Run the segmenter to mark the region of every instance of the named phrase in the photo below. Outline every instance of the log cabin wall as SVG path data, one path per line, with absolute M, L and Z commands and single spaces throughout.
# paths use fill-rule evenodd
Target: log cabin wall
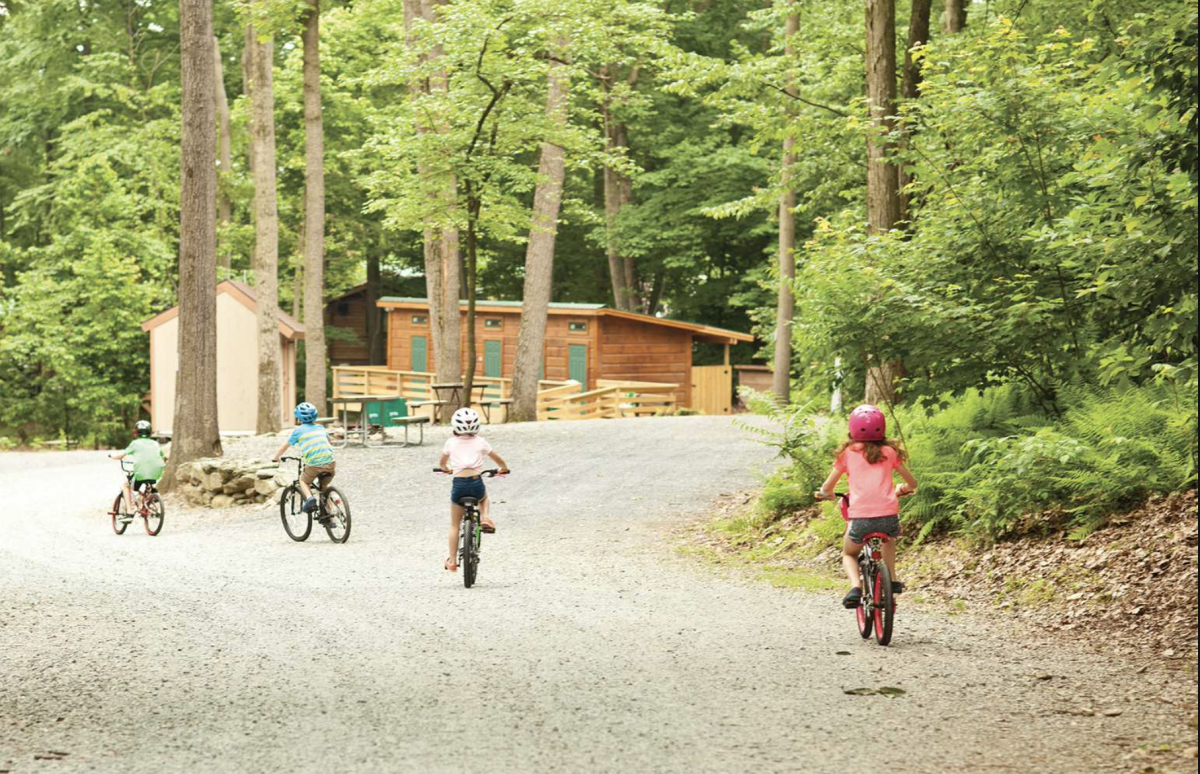
M 692 331 L 613 317 L 603 317 L 599 335 L 598 370 L 602 379 L 619 379 L 680 384 L 680 389 L 675 393 L 682 406 L 691 405 Z
M 370 363 L 367 341 L 367 330 L 365 292 L 361 292 L 330 302 L 325 309 L 325 323 L 327 327 L 331 326 L 345 329 L 357 337 L 357 342 L 343 341 L 327 338 L 327 346 L 329 362 L 334 365 L 365 365 Z

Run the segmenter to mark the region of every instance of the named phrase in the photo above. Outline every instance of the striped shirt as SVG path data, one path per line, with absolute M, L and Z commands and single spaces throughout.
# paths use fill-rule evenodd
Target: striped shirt
M 319 425 L 311 424 L 302 424 L 295 429 L 289 438 L 289 444 L 301 452 L 305 465 L 312 466 L 328 465 L 334 461 L 334 454 L 325 429 Z

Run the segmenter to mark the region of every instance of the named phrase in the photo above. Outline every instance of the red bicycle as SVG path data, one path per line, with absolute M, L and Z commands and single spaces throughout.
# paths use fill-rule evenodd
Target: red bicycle
M 134 502 L 126 504 L 124 489 L 118 494 L 109 513 L 114 531 L 117 535 L 122 535 L 133 520 L 139 515 L 142 519 L 147 535 L 156 536 L 161 530 L 165 515 L 165 507 L 155 485 L 143 481 L 137 490 L 132 490 L 133 482 L 133 464 L 122 459 L 121 466 L 129 480 Z
M 886 646 L 891 642 L 896 608 L 890 572 L 883 558 L 883 545 L 892 539 L 886 534 L 875 532 L 866 535 L 858 559 L 859 568 L 864 590 L 860 603 L 855 610 L 858 632 L 863 639 L 869 639 L 874 631 L 877 643 L 881 646 Z M 837 492 L 843 520 L 849 523 L 849 495 Z M 823 499 L 818 492 L 818 499 Z

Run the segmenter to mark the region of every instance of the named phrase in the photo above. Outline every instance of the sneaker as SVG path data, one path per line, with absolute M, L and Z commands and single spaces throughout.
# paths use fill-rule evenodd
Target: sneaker
M 313 512 L 317 507 L 317 501 L 316 497 L 310 497 L 303 503 L 302 510 L 307 513 Z
M 905 585 L 901 582 L 895 579 L 892 583 L 892 591 L 893 595 L 898 595 L 902 593 L 905 589 Z
M 862 590 L 858 587 L 852 587 L 852 589 L 847 593 L 842 602 L 843 606 L 847 609 L 855 609 L 861 605 L 862 597 Z

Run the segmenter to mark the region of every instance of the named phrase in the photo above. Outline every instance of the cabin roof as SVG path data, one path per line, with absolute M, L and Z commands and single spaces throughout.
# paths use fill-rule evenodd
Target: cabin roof
M 226 293 L 232 296 L 252 312 L 256 312 L 256 302 L 252 288 L 244 283 L 234 280 L 225 280 L 217 285 L 216 295 Z M 281 335 L 291 340 L 304 338 L 304 329 L 301 323 L 280 309 L 276 309 L 276 315 Z M 141 323 L 142 330 L 147 332 L 178 316 L 178 306 L 176 305 Z
M 616 318 L 646 324 L 689 330 L 700 340 L 705 342 L 734 344 L 740 342 L 750 342 L 755 339 L 752 335 L 702 324 L 675 320 L 609 308 L 603 304 L 551 302 L 548 313 Z M 428 303 L 426 298 L 397 297 L 387 296 L 376 302 L 379 307 L 387 309 L 427 309 Z M 520 311 L 523 302 L 483 300 L 476 303 L 476 311 Z M 459 307 L 466 306 L 466 301 L 462 300 Z

